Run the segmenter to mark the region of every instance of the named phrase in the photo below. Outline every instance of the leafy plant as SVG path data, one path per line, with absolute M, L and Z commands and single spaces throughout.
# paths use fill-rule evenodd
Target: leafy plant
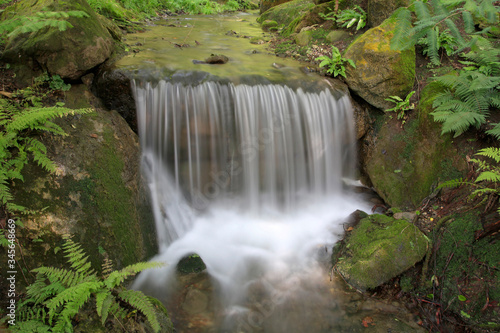
M 448 28 L 441 33 L 438 26 L 434 28 L 437 39 L 437 45 L 435 46 L 438 50 L 443 49 L 448 56 L 451 56 L 457 50 L 459 46 L 453 36 L 450 34 Z M 422 53 L 425 55 L 429 55 L 429 49 L 430 47 L 428 38 L 421 38 L 417 44 L 422 45 L 423 49 Z
M 336 7 L 337 9 L 326 14 L 322 13 L 318 13 L 320 17 L 326 20 L 330 20 L 334 21 L 338 24 L 348 29 L 352 27 L 356 24 L 356 30 L 362 29 L 366 24 L 366 13 L 360 6 L 356 5 L 351 9 L 346 9 L 338 12 L 338 4 Z
M 385 112 L 396 112 L 397 114 L 397 118 L 400 119 L 404 119 L 407 111 L 414 109 L 414 103 L 410 104 L 410 100 L 413 95 L 416 91 L 413 91 L 408 94 L 404 100 L 400 97 L 398 96 L 391 96 L 385 100 L 396 104 L 393 108 L 387 109 L 386 108 Z
M 70 237 L 65 235 L 63 249 L 70 268 L 41 267 L 33 270 L 37 275 L 36 281 L 27 288 L 27 298 L 19 304 L 17 325 L 9 327 L 13 332 L 73 332 L 72 319 L 86 307 L 94 310 L 103 325 L 112 318 L 122 321 L 130 312 L 126 307 L 131 307 L 140 311 L 145 317 L 155 332 L 159 332 L 161 328 L 156 315 L 154 307 L 148 297 L 141 292 L 127 289 L 122 286 L 126 279 L 135 275 L 143 270 L 160 266 L 158 263 L 142 262 L 131 265 L 117 271 L 112 271 L 107 263 L 103 270 L 106 275 L 100 276 L 92 269 L 85 253 L 79 244 L 72 241 Z
M 327 74 L 331 74 L 335 77 L 339 75 L 345 77 L 345 63 L 349 64 L 355 68 L 355 63 L 350 59 L 343 58 L 338 48 L 332 45 L 332 57 L 325 56 L 321 56 L 314 59 L 317 61 L 321 61 L 318 67 L 323 67 L 327 66 Z
M 338 24 L 342 24 L 341 26 L 348 29 L 356 24 L 356 30 L 362 29 L 366 24 L 366 13 L 360 6 L 356 5 L 351 9 L 346 9 L 341 11 L 337 14 L 336 21 Z
M 462 0 L 454 1 L 436 0 L 422 1 L 413 1 L 409 7 L 399 9 L 396 18 L 397 22 L 394 35 L 391 41 L 391 48 L 398 50 L 405 50 L 424 40 L 430 60 L 435 65 L 440 65 L 439 48 L 439 34 L 436 28 L 442 25 L 447 27 L 451 37 L 449 41 L 452 45 L 458 46 L 454 53 L 460 52 L 466 48 L 472 46 L 475 42 L 475 35 L 487 33 L 493 25 L 498 24 L 498 10 L 493 4 L 493 0 Z M 486 22 L 487 27 L 477 33 L 474 20 L 480 18 Z M 463 34 L 457 25 L 458 20 L 467 34 Z M 416 15 L 417 20 L 412 25 L 412 12 Z
M 492 198 L 498 198 L 500 194 L 500 148 L 489 147 L 480 150 L 476 155 L 491 159 L 496 163 L 492 164 L 485 160 L 473 158 L 468 161 L 474 163 L 480 172 L 476 179 L 472 182 L 461 179 L 455 179 L 443 183 L 437 188 L 454 188 L 462 185 L 466 185 L 470 186 L 474 189 L 469 197 L 472 200 L 479 197 L 482 197 L 481 203 L 488 201 L 487 210 L 492 202 Z M 497 209 L 498 213 L 500 213 L 500 205 Z

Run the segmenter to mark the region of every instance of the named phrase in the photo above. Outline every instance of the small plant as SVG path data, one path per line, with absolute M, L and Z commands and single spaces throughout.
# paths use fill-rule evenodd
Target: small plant
M 420 40 L 416 43 L 424 48 L 422 51 L 423 55 L 428 55 L 431 53 L 430 48 L 434 47 L 438 50 L 442 49 L 445 51 L 446 55 L 450 56 L 455 53 L 459 46 L 456 42 L 455 38 L 451 35 L 448 29 L 440 32 L 438 25 L 434 29 L 437 37 L 435 41 L 437 45 L 430 45 L 428 39 L 424 38 L 418 39 Z M 431 58 L 431 63 L 434 65 L 439 65 L 436 58 Z
M 332 73 L 335 78 L 340 75 L 344 77 L 346 76 L 345 72 L 346 68 L 345 67 L 345 63 L 349 64 L 355 68 L 355 63 L 350 59 L 343 58 L 338 48 L 332 45 L 332 57 L 325 56 L 321 56 L 314 59 L 317 61 L 321 61 L 319 65 L 320 68 L 327 66 L 327 70 L 326 73 L 331 75 Z
M 385 112 L 396 112 L 397 116 L 398 119 L 403 120 L 405 119 L 407 110 L 408 111 L 414 109 L 414 103 L 410 104 L 410 100 L 413 95 L 416 91 L 413 91 L 408 94 L 404 100 L 398 96 L 389 96 L 391 97 L 384 99 L 387 101 L 392 102 L 396 104 L 393 108 L 387 109 L 386 108 Z
M 346 9 L 341 11 L 336 17 L 336 22 L 343 25 L 340 26 L 349 29 L 355 25 L 357 30 L 362 29 L 366 24 L 366 13 L 359 5 L 355 5 L 353 9 Z
M 332 11 L 327 14 L 319 13 L 319 16 L 325 20 L 330 20 L 334 21 L 338 24 L 348 29 L 352 27 L 356 24 L 356 30 L 362 29 L 366 24 L 366 13 L 359 5 L 355 5 L 353 9 L 346 9 L 339 12 L 336 10 Z
M 159 332 L 161 327 L 156 316 L 155 310 L 149 298 L 141 292 L 127 289 L 122 286 L 125 280 L 146 269 L 157 267 L 161 264 L 149 262 L 142 262 L 131 265 L 114 272 L 107 261 L 103 266 L 103 276 L 99 276 L 92 268 L 85 253 L 79 244 L 72 241 L 67 234 L 64 238 L 63 252 L 71 269 L 48 267 L 42 267 L 32 270 L 37 274 L 36 281 L 27 288 L 27 298 L 19 304 L 17 325 L 9 327 L 14 332 L 73 332 L 73 320 L 83 309 L 92 310 L 100 319 L 103 327 L 107 321 L 118 320 L 124 320 L 131 312 L 125 307 L 131 307 L 141 312 L 145 317 L 155 332 Z

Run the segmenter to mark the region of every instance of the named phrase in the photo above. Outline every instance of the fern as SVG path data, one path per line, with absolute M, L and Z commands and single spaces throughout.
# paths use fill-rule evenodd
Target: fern
M 12 212 L 16 211 L 27 212 L 26 208 L 12 202 L 14 198 L 10 190 L 11 182 L 17 180 L 24 181 L 22 174 L 24 167 L 30 162 L 30 158 L 37 164 L 47 171 L 53 173 L 56 169 L 56 164 L 47 157 L 47 148 L 40 140 L 32 135 L 38 132 L 44 132 L 56 135 L 67 135 L 60 126 L 51 121 L 56 118 L 70 115 L 90 113 L 91 109 L 82 109 L 76 110 L 60 107 L 34 107 L 22 108 L 4 99 L 0 99 L 0 204 L 7 210 Z
M 492 71 L 486 70 L 481 71 L 473 69 L 461 70 L 457 76 L 449 75 L 442 76 L 434 79 L 447 89 L 443 92 L 438 94 L 433 103 L 435 110 L 431 113 L 434 117 L 435 121 L 443 122 L 442 133 L 454 133 L 454 137 L 459 136 L 471 127 L 478 128 L 486 123 L 488 117 L 492 106 L 497 107 L 500 101 L 500 93 L 497 87 L 500 85 L 500 76 L 490 76 L 484 73 Z M 476 56 L 469 55 L 469 59 L 474 59 Z M 493 131 L 493 135 L 498 132 Z
M 440 43 L 438 30 L 444 31 L 445 26 L 449 32 L 449 36 L 447 36 L 447 43 L 453 47 L 453 53 L 451 48 L 446 51 L 450 54 L 455 54 L 469 47 L 473 46 L 477 39 L 476 35 L 487 32 L 487 27 L 483 31 L 475 32 L 475 19 L 486 19 L 489 25 L 493 25 L 498 23 L 498 10 L 493 4 L 493 0 L 478 0 L 454 1 L 438 0 L 423 1 L 413 1 L 409 7 L 400 9 L 395 17 L 396 21 L 395 33 L 391 41 L 391 48 L 398 50 L 405 50 L 417 44 L 422 44 L 426 45 L 426 51 L 432 64 L 437 65 L 441 63 L 439 55 Z M 458 20 L 464 26 L 468 35 L 463 35 L 457 25 Z M 412 12 L 415 13 L 416 18 L 415 22 L 412 22 Z
M 156 316 L 155 310 L 148 297 L 139 291 L 125 289 L 122 285 L 125 280 L 148 268 L 159 267 L 159 263 L 138 263 L 126 267 L 118 271 L 112 271 L 107 278 L 99 277 L 91 267 L 87 256 L 79 244 L 73 241 L 69 236 L 65 235 L 64 240 L 63 251 L 70 267 L 69 269 L 49 267 L 41 267 L 33 270 L 37 275 L 36 281 L 27 288 L 27 298 L 20 303 L 18 321 L 15 326 L 10 327 L 11 331 L 27 332 L 31 329 L 38 329 L 42 332 L 73 332 L 73 318 L 85 308 L 89 309 L 90 300 L 95 300 L 96 315 L 100 318 L 103 325 L 111 318 L 125 319 L 129 311 L 119 304 L 123 302 L 143 313 L 155 332 L 159 332 L 161 327 Z M 108 270 L 111 263 L 107 262 Z

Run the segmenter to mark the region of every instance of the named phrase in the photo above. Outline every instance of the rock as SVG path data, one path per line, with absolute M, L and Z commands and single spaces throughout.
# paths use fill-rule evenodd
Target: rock
M 279 26 L 285 26 L 284 30 L 288 32 L 288 35 L 296 30 L 297 25 L 301 22 L 301 18 L 311 9 L 315 6 L 312 0 L 295 0 L 283 3 L 277 6 L 275 6 L 264 12 L 257 20 L 261 25 L 264 21 L 269 20 L 276 21 Z
M 47 147 L 48 155 L 57 165 L 56 174 L 49 174 L 36 165 L 32 164 L 28 165 L 23 172 L 25 182 L 16 182 L 14 188 L 15 202 L 38 212 L 22 217 L 24 236 L 33 239 L 43 239 L 43 243 L 24 243 L 24 255 L 29 267 L 33 268 L 42 265 L 51 266 L 55 264 L 45 260 L 57 260 L 54 251 L 59 246 L 62 234 L 73 234 L 75 241 L 81 244 L 96 268 L 100 267 L 103 259 L 107 257 L 113 261 L 114 267 L 118 268 L 150 258 L 157 251 L 154 221 L 147 200 L 147 193 L 142 185 L 139 167 L 139 146 L 137 137 L 118 113 L 101 110 L 97 110 L 91 114 L 61 118 L 57 122 L 69 136 L 54 136 L 46 134 L 41 138 Z M 80 96 L 90 95 L 84 85 L 74 85 L 68 93 Z M 47 249 L 40 249 L 38 244 L 47 244 Z M 75 100 L 66 104 L 79 103 L 81 108 L 83 103 Z
M 326 38 L 329 42 L 334 43 L 338 41 L 341 41 L 346 39 L 350 36 L 348 32 L 344 30 L 334 30 L 330 32 L 329 32 Z
M 47 71 L 51 75 L 58 75 L 64 79 L 76 80 L 109 58 L 114 48 L 113 38 L 110 32 L 109 22 L 103 25 L 103 19 L 98 16 L 85 0 L 64 1 L 34 0 L 25 0 L 7 8 L 1 15 L 0 20 L 15 18 L 20 13 L 25 16 L 32 15 L 42 10 L 67 12 L 72 11 L 85 11 L 89 16 L 84 18 L 71 17 L 66 20 L 74 27 L 61 31 L 55 27 L 45 28 L 35 32 L 22 34 L 7 41 L 3 57 L 3 61 L 30 67 L 34 72 L 39 65 L 43 71 Z
M 305 30 L 307 31 L 302 31 L 295 36 L 295 41 L 297 45 L 302 46 L 307 46 L 313 39 L 313 31 L 309 30 Z
M 137 120 L 135 100 L 131 88 L 131 83 L 130 72 L 115 68 L 111 64 L 103 66 L 94 79 L 93 84 L 92 91 L 96 96 L 100 98 L 106 108 L 117 111 L 127 122 L 133 131 L 137 133 Z
M 208 64 L 224 64 L 228 62 L 229 60 L 229 58 L 227 56 L 221 55 L 212 54 L 211 56 L 205 59 L 205 62 Z
M 412 210 L 419 206 L 425 197 L 430 195 L 439 182 L 464 177 L 467 169 L 464 154 L 458 151 L 457 147 L 453 146 L 451 134 L 441 135 L 441 124 L 435 122 L 430 114 L 433 110 L 432 102 L 436 93 L 442 90 L 436 83 L 431 83 L 424 88 L 420 95 L 418 109 L 413 111 L 419 116 L 410 117 L 403 127 L 400 120 L 387 113 L 378 120 L 380 127 L 376 133 L 372 131 L 365 136 L 364 142 L 361 146 L 362 166 L 363 173 L 368 176 L 372 186 L 383 199 L 391 206 L 407 210 Z
M 287 2 L 289 2 L 292 0 L 261 0 L 260 3 L 260 12 L 261 14 L 273 7 Z
M 424 234 L 412 224 L 405 220 L 398 220 L 384 215 L 374 214 L 362 219 L 354 229 L 346 238 L 345 243 L 338 255 L 338 261 L 335 266 L 337 271 L 345 279 L 347 283 L 359 290 L 363 291 L 377 287 L 402 273 L 423 259 L 429 245 Z
M 408 0 L 368 0 L 367 19 L 367 27 L 374 27 L 379 25 L 386 19 L 390 17 L 395 10 L 401 7 L 406 7 L 410 4 Z
M 264 20 L 266 21 L 262 22 L 261 26 L 264 31 L 269 31 L 277 29 L 278 23 L 276 21 L 272 20 Z
M 396 213 L 392 216 L 396 219 L 403 219 L 409 221 L 407 222 L 412 222 L 415 218 L 417 215 L 416 213 L 412 212 L 400 212 Z
M 415 52 L 414 48 L 403 51 L 395 51 L 390 48 L 390 41 L 393 35 L 393 30 L 395 26 L 395 14 L 392 17 L 384 21 L 380 26 L 370 29 L 352 43 L 345 52 L 344 57 L 354 61 L 356 68 L 348 66 L 346 70 L 346 81 L 350 89 L 352 90 L 369 103 L 374 106 L 381 109 L 387 109 L 393 107 L 393 103 L 384 100 L 391 96 L 399 96 L 404 99 L 412 89 L 415 76 Z
M 182 305 L 183 310 L 187 312 L 188 314 L 192 315 L 200 313 L 206 310 L 208 305 L 209 298 L 204 293 L 197 289 L 191 288 L 187 293 L 183 304 Z

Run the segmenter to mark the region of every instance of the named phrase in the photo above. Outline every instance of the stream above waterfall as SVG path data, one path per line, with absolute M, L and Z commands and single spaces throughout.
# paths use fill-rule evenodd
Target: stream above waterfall
M 129 35 L 127 43 L 140 43 L 140 50 L 119 61 L 117 65 L 135 74 L 132 87 L 136 102 L 143 171 L 150 193 L 157 229 L 160 253 L 152 260 L 166 263 L 164 268 L 143 272 L 133 286 L 159 299 L 166 304 L 178 332 L 360 332 L 367 328 L 377 332 L 410 332 L 419 330 L 411 315 L 403 311 L 401 304 L 386 304 L 367 299 L 349 288 L 331 272 L 330 258 L 333 246 L 342 236 L 347 218 L 357 209 L 369 211 L 370 206 L 365 197 L 354 191 L 353 185 L 362 186 L 355 179 L 356 143 L 351 103 L 346 88 L 338 89 L 336 83 L 300 69 L 304 65 L 288 59 L 278 59 L 265 51 L 262 45 L 250 44 L 248 36 L 263 34 L 251 14 L 240 14 L 212 17 L 174 17 L 165 22 L 160 21 L 146 33 Z M 200 256 L 206 267 L 204 272 L 179 275 L 175 267 L 182 259 Z M 221 65 L 195 64 L 192 60 L 201 60 L 213 53 L 223 53 L 230 61 Z

